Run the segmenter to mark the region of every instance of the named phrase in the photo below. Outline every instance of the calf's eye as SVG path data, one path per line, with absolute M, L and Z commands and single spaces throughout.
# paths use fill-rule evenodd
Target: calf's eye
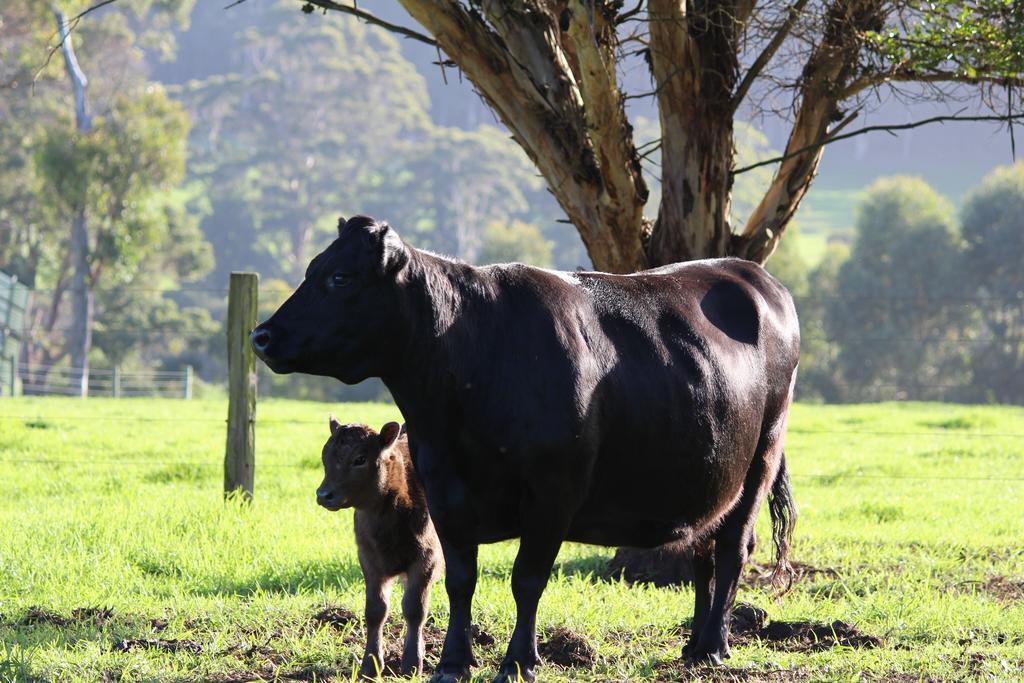
M 352 278 L 347 274 L 340 272 L 336 272 L 331 275 L 329 282 L 332 287 L 343 287 L 349 285 Z
M 353 466 L 359 467 L 365 465 L 366 459 L 364 455 L 359 455 L 353 459 Z

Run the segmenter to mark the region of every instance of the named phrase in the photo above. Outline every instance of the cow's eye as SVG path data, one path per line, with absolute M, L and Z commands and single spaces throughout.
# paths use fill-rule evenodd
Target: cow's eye
M 340 272 L 336 272 L 331 275 L 329 280 L 331 287 L 344 287 L 351 283 L 352 279 L 350 275 Z
M 357 467 L 362 466 L 366 464 L 366 457 L 363 455 L 358 455 L 353 460 L 353 466 Z

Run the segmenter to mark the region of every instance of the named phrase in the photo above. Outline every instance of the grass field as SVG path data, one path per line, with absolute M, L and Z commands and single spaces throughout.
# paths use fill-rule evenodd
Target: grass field
M 258 406 L 256 503 L 249 507 L 220 500 L 225 407 L 220 401 L 28 399 L 0 399 L 0 680 L 350 680 L 363 636 L 343 610 L 361 614 L 362 586 L 351 534 L 351 512 L 327 513 L 313 502 L 329 409 L 346 421 L 381 423 L 399 417 L 392 405 L 335 405 L 266 400 Z M 805 564 L 803 578 L 780 600 L 751 573 L 738 598 L 768 611 L 768 629 L 738 638 L 725 670 L 685 670 L 678 660 L 692 606 L 692 590 L 635 586 L 600 578 L 611 549 L 566 545 L 538 616 L 552 662 L 541 668 L 541 680 L 1022 680 L 1024 673 L 1024 409 L 893 403 L 844 407 L 796 406 L 787 451 L 801 512 L 793 558 Z M 513 602 L 507 586 L 516 545 L 508 542 L 483 549 L 475 619 L 497 642 L 477 648 L 479 680 L 490 680 L 512 626 Z M 434 644 L 447 618 L 447 600 L 439 584 L 432 609 Z M 754 559 L 766 565 L 771 548 L 764 541 Z M 803 621 L 832 625 L 813 631 L 793 623 Z

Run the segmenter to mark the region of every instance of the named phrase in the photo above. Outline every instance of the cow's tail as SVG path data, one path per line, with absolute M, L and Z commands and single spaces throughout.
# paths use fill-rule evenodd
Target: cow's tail
M 784 452 L 769 496 L 769 509 L 771 520 L 773 541 L 775 548 L 775 566 L 772 576 L 772 583 L 785 594 L 792 586 L 796 574 L 789 560 L 789 552 L 791 548 L 794 526 L 798 517 Z

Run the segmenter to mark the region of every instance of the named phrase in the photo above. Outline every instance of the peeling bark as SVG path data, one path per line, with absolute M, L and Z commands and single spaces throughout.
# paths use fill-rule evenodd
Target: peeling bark
M 731 170 L 734 162 L 733 129 L 731 103 L 738 72 L 736 7 L 729 3 L 686 3 L 682 0 L 650 0 L 650 66 L 656 85 L 662 136 L 662 196 L 658 216 L 647 249 L 648 265 L 653 266 L 685 260 L 727 255 L 730 245 Z

